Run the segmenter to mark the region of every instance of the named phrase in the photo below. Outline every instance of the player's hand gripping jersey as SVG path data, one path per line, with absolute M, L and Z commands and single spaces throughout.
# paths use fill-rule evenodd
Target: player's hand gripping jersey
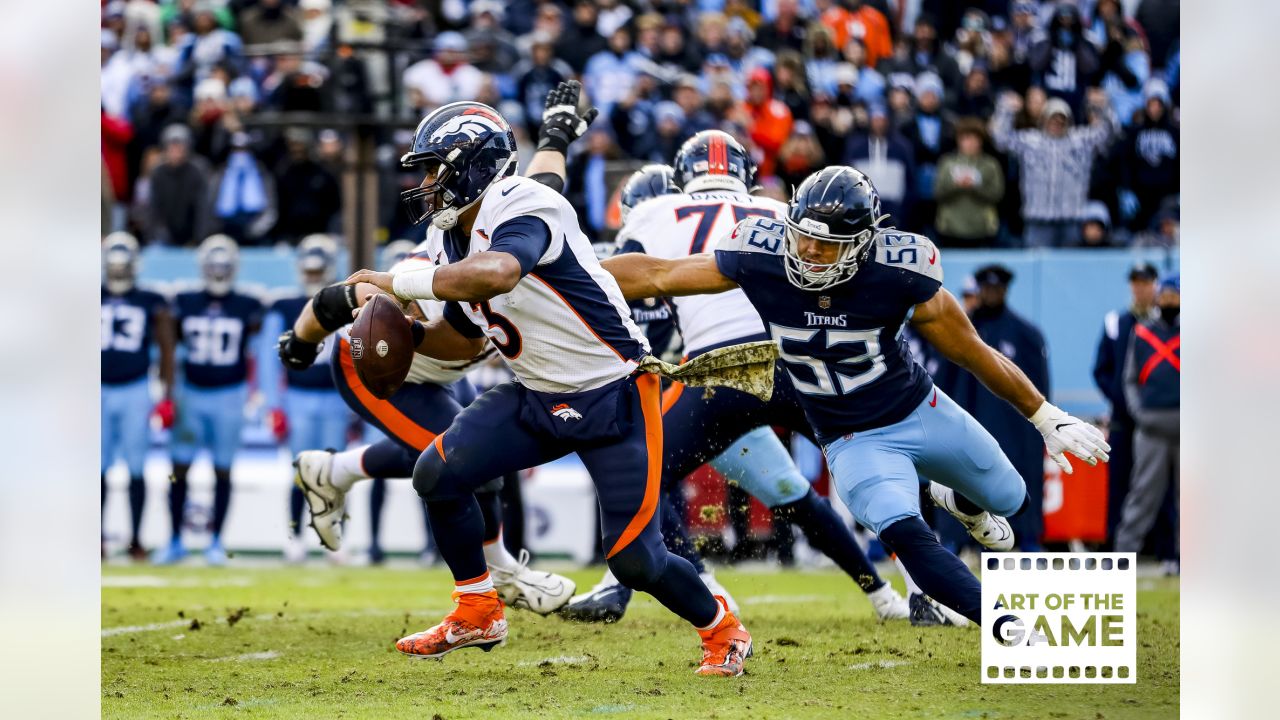
M 483 198 L 470 238 L 462 238 L 457 228 L 428 233 L 429 257 L 442 266 L 491 249 L 509 252 L 520 261 L 523 276 L 511 291 L 482 302 L 445 304 L 444 316 L 457 331 L 470 337 L 488 336 L 522 385 L 541 392 L 578 392 L 598 388 L 630 374 L 649 349 L 647 340 L 630 318 L 629 309 L 612 276 L 601 268 L 591 246 L 578 227 L 575 211 L 561 195 L 534 180 L 511 176 L 494 184 Z
M 631 211 L 617 241 L 621 252 L 641 252 L 664 259 L 673 259 L 716 250 L 718 242 L 728 237 L 734 226 L 745 219 L 757 217 L 779 219 L 787 213 L 787 204 L 772 199 L 731 191 L 710 191 L 662 196 L 643 201 Z M 743 291 L 737 289 L 718 294 L 687 296 L 672 298 L 687 354 L 730 341 L 764 334 L 766 330 Z
M 747 218 L 719 243 L 714 253 L 720 272 L 740 285 L 764 321 L 769 334 L 776 341 L 809 420 L 823 444 L 847 434 L 890 425 L 907 417 L 926 397 L 934 386 L 927 372 L 913 360 L 910 349 L 902 337 L 902 329 L 914 306 L 932 298 L 943 282 L 938 249 L 924 236 L 892 230 L 881 230 L 867 247 L 859 270 L 850 280 L 819 291 L 802 290 L 788 281 L 784 262 L 785 224 L 779 219 Z

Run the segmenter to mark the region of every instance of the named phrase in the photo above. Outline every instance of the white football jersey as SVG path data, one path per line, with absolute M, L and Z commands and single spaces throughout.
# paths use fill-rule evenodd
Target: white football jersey
M 737 223 L 747 217 L 762 216 L 780 219 L 786 216 L 787 205 L 777 200 L 724 190 L 665 195 L 644 201 L 633 208 L 617 237 L 618 247 L 625 250 L 629 243 L 635 243 L 646 254 L 665 259 L 674 259 L 705 252 L 713 252 L 721 239 L 730 234 Z M 765 333 L 763 321 L 740 288 L 723 293 L 672 298 L 686 354 L 719 344 Z
M 530 272 L 509 292 L 478 303 L 458 303 L 468 318 L 488 337 L 518 380 L 530 389 L 547 392 L 579 392 L 597 388 L 629 375 L 649 350 L 648 341 L 631 319 L 629 309 L 613 276 L 602 268 L 591 245 L 579 228 L 575 211 L 559 193 L 534 180 L 513 176 L 493 184 L 482 199 L 480 209 L 465 247 L 458 240 L 459 230 L 428 233 L 429 253 L 441 266 L 490 249 L 490 235 L 506 221 L 522 217 L 536 217 L 545 223 L 550 233 L 550 245 Z

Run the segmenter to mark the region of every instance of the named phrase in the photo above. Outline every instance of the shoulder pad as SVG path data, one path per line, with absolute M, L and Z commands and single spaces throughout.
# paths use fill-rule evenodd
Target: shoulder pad
M 782 255 L 786 231 L 786 226 L 784 221 L 766 217 L 757 216 L 746 218 L 737 224 L 729 236 L 725 237 L 714 247 L 718 250 L 730 251 L 753 252 L 776 255 Z
M 940 284 L 943 280 L 943 274 L 937 247 L 925 236 L 912 233 L 900 232 L 896 231 L 880 231 L 874 241 L 875 262 L 893 268 L 910 271 L 932 278 Z

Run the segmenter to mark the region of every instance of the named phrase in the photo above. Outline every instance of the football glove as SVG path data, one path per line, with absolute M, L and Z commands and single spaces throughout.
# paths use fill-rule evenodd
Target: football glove
M 289 427 L 287 415 L 283 409 L 276 408 L 270 411 L 267 416 L 268 424 L 274 437 L 278 443 L 283 443 L 288 439 Z
M 159 419 L 162 429 L 171 429 L 174 425 L 176 413 L 174 401 L 168 397 L 159 401 L 154 407 L 153 414 Z
M 1064 454 L 1068 451 L 1091 465 L 1096 465 L 1098 461 L 1108 461 L 1110 448 L 1101 431 L 1092 425 L 1070 415 L 1046 401 L 1029 419 L 1042 434 L 1050 456 L 1065 473 L 1071 474 L 1074 470 Z
M 291 328 L 279 336 L 277 347 L 278 354 L 283 364 L 289 369 L 299 371 L 308 369 L 314 362 L 320 350 L 320 344 L 307 342 L 296 337 Z
M 596 107 L 590 107 L 584 112 L 579 112 L 578 107 L 582 85 L 576 80 L 568 80 L 560 83 L 553 89 L 547 95 L 537 150 L 550 149 L 565 153 L 569 145 L 584 134 L 599 112 Z

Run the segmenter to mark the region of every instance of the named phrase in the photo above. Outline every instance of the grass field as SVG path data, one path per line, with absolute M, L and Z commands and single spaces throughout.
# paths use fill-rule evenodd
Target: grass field
M 1140 578 L 1138 684 L 981 686 L 977 629 L 913 628 L 904 622 L 880 625 L 847 578 L 834 572 L 718 573 L 740 602 L 757 648 L 742 679 L 697 678 L 691 673 L 700 655 L 696 634 L 646 596 L 637 600 L 619 625 L 579 626 L 512 610 L 508 644 L 492 652 L 462 651 L 437 662 L 408 660 L 393 649 L 395 639 L 434 624 L 447 609 L 451 583 L 446 571 L 409 568 L 333 568 L 318 565 L 304 568 L 105 568 L 102 601 L 102 716 L 113 718 L 513 718 L 817 718 L 840 717 L 892 720 L 900 718 L 1170 718 L 1178 716 L 1179 596 L 1177 580 Z M 596 581 L 597 569 L 568 573 L 584 588 Z

